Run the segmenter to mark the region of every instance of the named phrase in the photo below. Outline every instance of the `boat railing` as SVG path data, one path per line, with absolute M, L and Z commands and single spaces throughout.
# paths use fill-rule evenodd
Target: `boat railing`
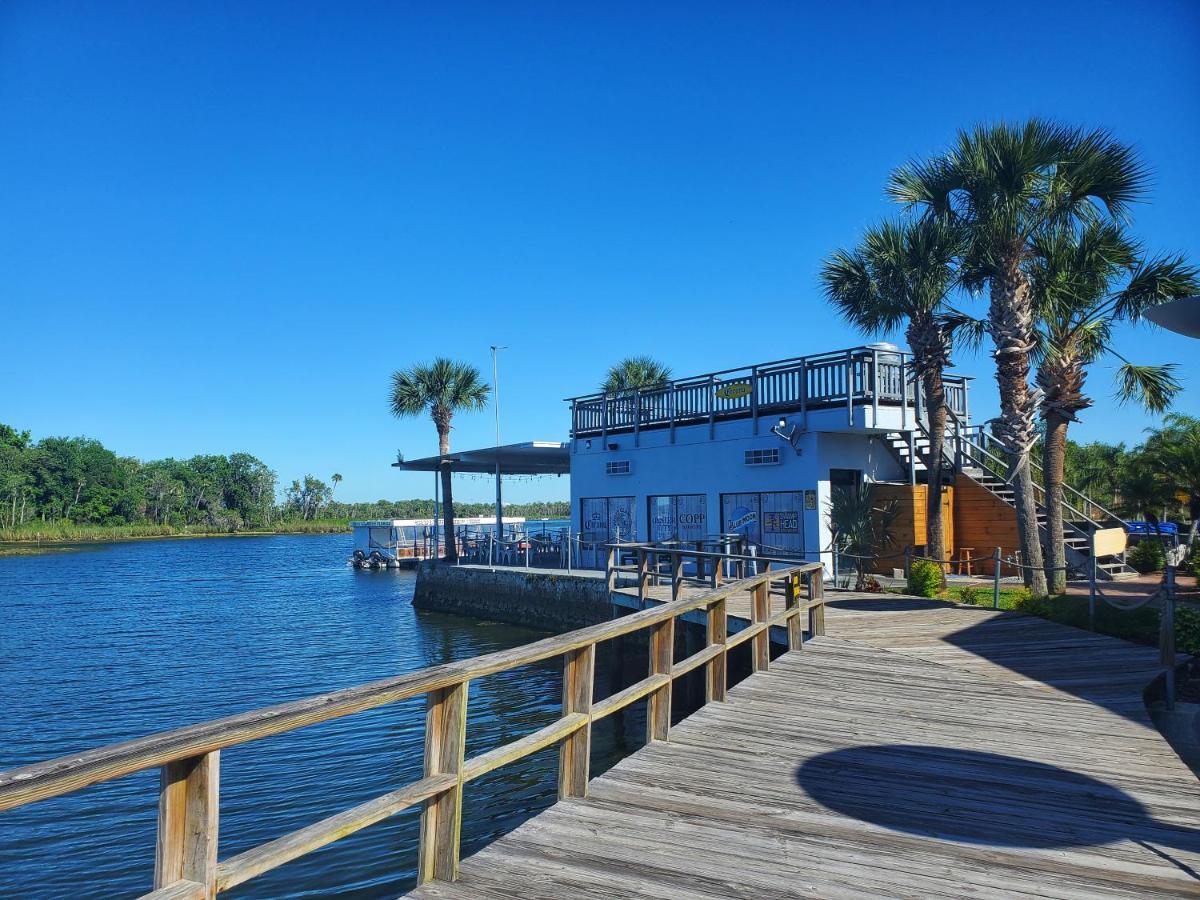
M 526 645 L 296 701 L 189 726 L 38 763 L 0 773 L 0 811 L 22 807 L 149 769 L 160 769 L 154 890 L 142 900 L 205 900 L 404 810 L 421 807 L 417 868 L 418 882 L 458 878 L 464 785 L 496 769 L 556 745 L 559 753 L 557 785 L 559 798 L 587 796 L 592 725 L 645 698 L 648 741 L 667 740 L 671 727 L 672 686 L 681 675 L 703 669 L 706 687 L 705 702 L 725 700 L 728 683 L 727 651 L 743 642 L 752 641 L 752 672 L 768 668 L 770 628 L 787 627 L 789 648 L 800 648 L 805 634 L 824 634 L 824 596 L 821 566 L 798 564 L 728 583 L 705 593 Z M 427 699 L 423 778 L 226 859 L 219 854 L 220 758 L 221 750 L 423 695 Z M 469 687 L 474 679 L 554 659 L 563 659 L 562 714 L 552 722 L 499 747 L 468 757 Z M 594 701 L 596 648 L 600 643 L 643 631 L 649 631 L 649 673 L 637 683 Z M 707 620 L 705 648 L 679 661 L 674 660 L 676 618 L 699 610 Z M 730 598 L 749 593 L 753 624 L 729 636 L 725 609 Z M 773 587 L 784 591 L 785 608 L 772 616 L 769 595 Z M 89 891 L 107 894 L 101 884 L 88 884 Z
M 773 414 L 795 410 L 806 416 L 808 409 L 845 405 L 851 422 L 856 406 L 898 406 L 920 417 L 921 397 L 914 381 L 911 355 L 903 351 L 869 347 L 859 347 L 825 354 L 788 359 L 668 381 L 664 385 L 614 393 L 599 393 L 571 398 L 573 435 L 577 437 L 640 429 Z M 947 404 L 964 419 L 968 414 L 968 376 L 946 375 L 945 382 Z

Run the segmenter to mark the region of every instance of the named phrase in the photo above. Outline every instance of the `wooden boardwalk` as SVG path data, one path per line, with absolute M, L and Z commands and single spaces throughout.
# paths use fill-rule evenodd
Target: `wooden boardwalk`
M 1148 722 L 1140 692 L 1156 671 L 1155 651 L 1011 613 L 955 608 L 916 599 L 843 596 L 828 608 L 828 636 L 816 638 L 730 690 L 726 703 L 710 703 L 670 730 L 669 740 L 652 742 L 589 783 L 588 797 L 563 800 L 463 862 L 460 882 L 428 882 L 411 895 L 422 898 L 831 897 L 1200 897 L 1200 784 Z

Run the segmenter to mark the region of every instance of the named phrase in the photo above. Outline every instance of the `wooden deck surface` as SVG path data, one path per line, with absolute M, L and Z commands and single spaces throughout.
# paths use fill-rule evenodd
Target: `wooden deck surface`
M 590 783 L 588 798 L 561 801 L 465 861 L 459 883 L 428 883 L 412 894 L 420 898 L 831 897 L 1111 897 L 1200 896 L 1200 784 L 1150 724 L 1140 691 L 1153 674 L 1154 651 L 1016 614 L 955 608 L 920 600 L 843 595 L 828 610 L 828 636 L 816 638 L 732 689 L 727 703 L 709 704 L 670 730 L 670 740 L 645 746 Z

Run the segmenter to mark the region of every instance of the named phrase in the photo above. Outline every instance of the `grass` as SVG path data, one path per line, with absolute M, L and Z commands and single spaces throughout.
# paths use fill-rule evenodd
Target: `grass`
M 22 526 L 0 528 L 0 543 L 29 544 L 51 544 L 101 542 L 168 537 L 190 537 L 268 534 L 320 534 L 344 532 L 349 530 L 349 519 L 320 519 L 304 521 L 281 521 L 259 529 L 242 529 L 237 531 L 205 525 L 188 525 L 180 526 L 151 524 L 107 525 L 78 524 L 69 522 L 47 523 L 43 522 L 27 523 Z

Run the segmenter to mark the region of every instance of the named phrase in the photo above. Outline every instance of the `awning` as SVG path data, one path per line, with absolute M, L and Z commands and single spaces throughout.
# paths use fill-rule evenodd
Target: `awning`
M 502 474 L 515 475 L 569 474 L 570 468 L 569 444 L 562 442 L 534 441 L 529 442 L 451 453 L 445 457 L 437 456 L 393 463 L 393 467 L 406 471 L 438 471 L 444 461 L 449 461 L 454 472 L 495 474 L 498 461 Z
M 1190 296 L 1150 307 L 1144 311 L 1145 317 L 1159 326 L 1189 337 L 1200 338 L 1200 296 Z

